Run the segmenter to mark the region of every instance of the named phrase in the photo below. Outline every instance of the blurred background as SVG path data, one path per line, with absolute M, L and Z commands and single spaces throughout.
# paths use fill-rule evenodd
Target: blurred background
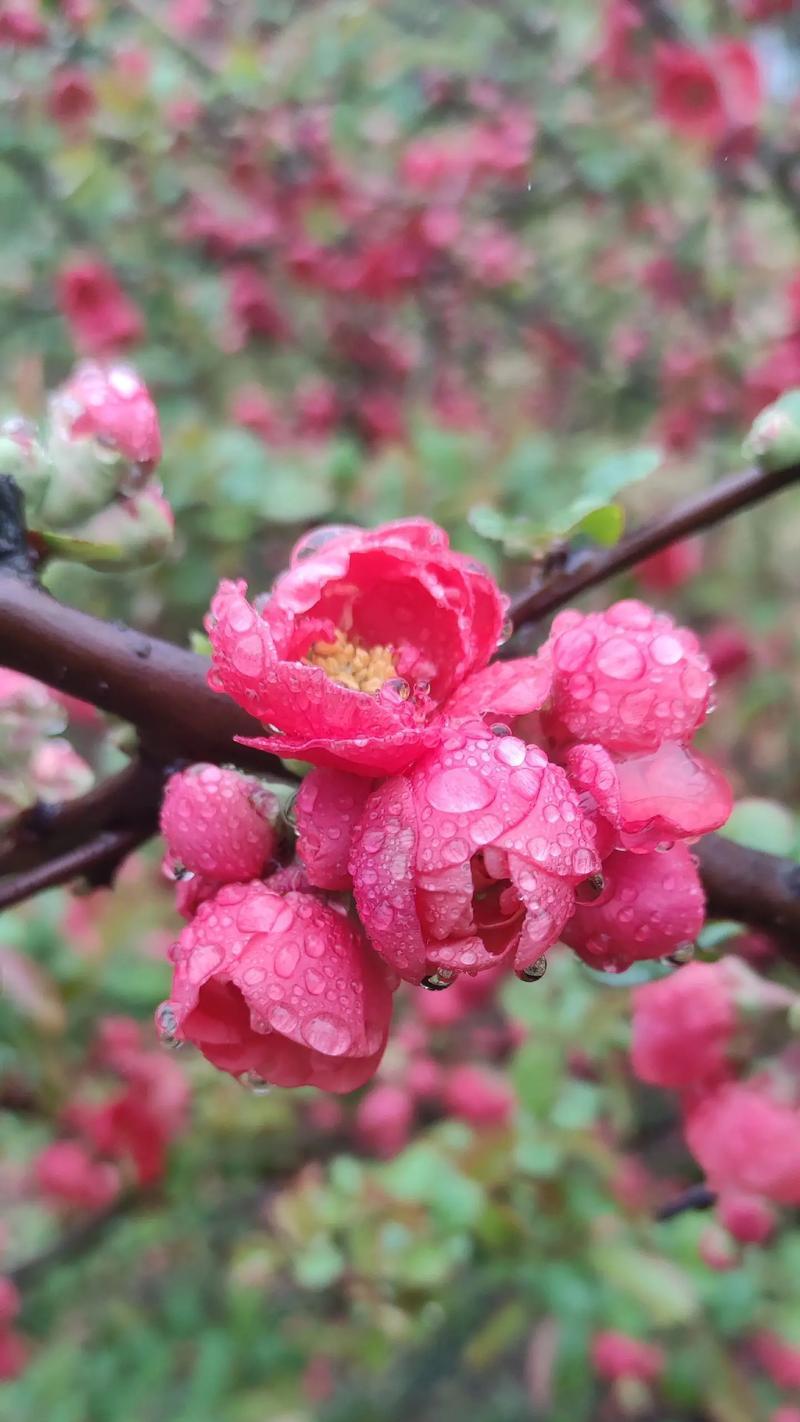
M 47 583 L 61 599 L 198 647 L 207 603 L 221 575 L 267 590 L 296 539 L 313 524 L 429 515 L 513 590 L 564 539 L 613 543 L 625 528 L 742 464 L 741 443 L 755 414 L 800 379 L 800 13 L 792 0 L 446 0 L 0 0 L 0 414 L 39 420 L 47 395 L 82 357 L 127 359 L 145 379 L 158 405 L 165 443 L 159 477 L 175 515 L 175 543 L 158 565 L 113 575 L 62 561 L 49 566 Z M 22 1422 L 364 1422 L 460 1415 L 474 1422 L 762 1421 L 800 1385 L 800 1354 L 782 1371 L 754 1342 L 767 1330 L 800 1346 L 800 1240 L 789 1219 L 768 1249 L 729 1254 L 702 1213 L 656 1222 L 656 1210 L 699 1177 L 683 1145 L 674 1100 L 633 1080 L 628 1067 L 630 986 L 651 964 L 608 982 L 558 952 L 540 984 L 461 983 L 442 995 L 404 987 L 401 1017 L 375 1087 L 342 1100 L 304 1091 L 253 1095 L 191 1055 L 158 1048 L 151 1014 L 169 986 L 165 951 L 180 925 L 155 845 L 126 865 L 119 889 L 71 897 L 58 890 L 4 916 L 0 937 L 0 1266 L 22 1295 L 15 1345 L 0 1335 L 0 1418 Z M 698 629 L 719 676 L 718 707 L 702 741 L 731 774 L 740 801 L 729 832 L 746 843 L 798 855 L 800 495 L 793 493 L 704 537 L 676 546 L 587 602 L 639 594 Z M 121 764 L 126 732 L 82 708 L 41 706 L 42 721 L 100 776 Z M 606 1377 L 592 1356 L 599 1330 L 620 1329 L 664 1350 L 660 1381 Z M 769 965 L 772 944 L 739 934 L 740 952 Z M 737 927 L 707 928 L 709 953 Z

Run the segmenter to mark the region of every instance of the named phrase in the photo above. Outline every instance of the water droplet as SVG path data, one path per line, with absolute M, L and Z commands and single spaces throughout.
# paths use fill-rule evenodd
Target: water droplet
M 452 985 L 458 974 L 453 970 L 445 968 L 439 968 L 433 973 L 427 976 L 421 980 L 420 986 L 429 991 L 441 991 Z
M 265 1096 L 271 1093 L 273 1089 L 272 1085 L 263 1078 L 256 1072 L 248 1070 L 241 1074 L 238 1078 L 239 1083 L 253 1095 L 261 1096 Z
M 183 1041 L 178 1036 L 178 1020 L 174 1009 L 169 1002 L 164 1002 L 157 1009 L 155 1015 L 155 1022 L 161 1045 L 168 1049 L 174 1050 L 183 1046 Z
M 504 723 L 496 722 L 491 724 L 489 728 L 493 736 L 500 737 L 505 737 L 513 735 L 511 727 Z
M 328 1056 L 341 1056 L 347 1053 L 352 1040 L 351 1033 L 342 1020 L 330 1014 L 321 1013 L 306 1021 L 302 1028 L 303 1037 L 311 1048 Z
M 491 784 L 476 773 L 464 768 L 454 768 L 441 771 L 432 776 L 427 787 L 427 797 L 430 804 L 436 809 L 454 814 L 479 810 L 491 804 L 495 797 L 495 791 Z
M 695 955 L 695 945 L 692 943 L 687 943 L 679 946 L 672 954 L 667 955 L 663 961 L 676 966 L 681 966 L 691 961 Z
M 397 677 L 386 680 L 376 694 L 379 700 L 391 704 L 408 701 L 411 693 L 410 684 L 404 678 Z
M 505 619 L 502 625 L 498 639 L 497 646 L 501 646 L 508 642 L 514 631 L 514 625 L 513 621 L 510 617 Z
M 576 900 L 580 903 L 593 903 L 599 899 L 605 888 L 605 877 L 599 872 L 592 875 L 577 885 L 575 892 Z
M 299 540 L 294 549 L 292 557 L 292 565 L 300 562 L 313 555 L 328 543 L 345 534 L 359 531 L 355 525 L 339 524 L 320 526 L 312 530 Z
M 540 980 L 545 974 L 547 969 L 547 960 L 545 956 L 541 956 L 527 967 L 516 971 L 516 975 L 520 981 L 527 982 L 532 982 Z

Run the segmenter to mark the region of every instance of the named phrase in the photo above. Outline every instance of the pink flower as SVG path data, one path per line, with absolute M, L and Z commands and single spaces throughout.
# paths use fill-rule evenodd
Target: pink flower
M 13 1380 L 23 1372 L 29 1360 L 30 1349 L 27 1341 L 22 1335 L 10 1330 L 0 1332 L 0 1381 L 4 1382 Z M 0 14 L 0 41 L 2 38 L 2 14 Z
M 585 962 L 595 969 L 616 972 L 624 971 L 636 961 L 666 956 L 695 939 L 703 925 L 705 904 L 701 883 L 692 858 L 685 846 L 677 844 L 664 853 L 634 854 L 616 851 L 603 861 L 602 873 L 605 884 L 603 894 L 595 903 L 580 903 L 561 934 L 563 941 L 573 948 Z
M 646 559 L 635 569 L 636 577 L 641 586 L 651 592 L 669 592 L 683 586 L 699 573 L 703 567 L 704 543 L 702 538 L 695 536 L 672 544 Z
M 638 988 L 633 995 L 633 1021 L 632 1066 L 640 1080 L 663 1087 L 678 1088 L 712 1084 L 729 1075 L 731 1069 L 730 1052 L 737 1019 L 733 988 L 725 963 L 715 964 L 691 963 L 665 978 Z
M 38 0 L 0 0 L 0 46 L 12 46 L 21 48 L 36 47 L 47 41 L 47 28 L 40 17 Z
M 239 882 L 260 876 L 275 852 L 277 840 L 274 824 L 279 812 L 278 800 L 258 779 L 210 764 L 194 764 L 169 778 L 162 806 L 160 824 L 170 855 L 192 873 L 217 882 Z
M 310 771 L 305 777 L 293 803 L 297 829 L 297 852 L 305 867 L 311 882 L 319 888 L 336 891 L 350 889 L 349 856 L 353 834 L 372 788 L 372 782 L 361 776 L 354 776 L 342 771 L 320 768 Z
M 62 267 L 57 284 L 58 304 L 69 326 L 73 340 L 78 349 L 89 355 L 111 354 L 140 340 L 144 331 L 143 319 L 138 309 L 122 290 L 112 272 L 101 261 L 89 257 L 73 260 Z
M 600 1376 L 610 1381 L 626 1378 L 633 1378 L 646 1383 L 655 1382 L 661 1375 L 665 1366 L 665 1358 L 662 1349 L 618 1331 L 606 1330 L 595 1335 L 591 1349 L 593 1367 Z
M 266 750 L 371 777 L 402 770 L 438 739 L 440 707 L 471 672 L 484 667 L 499 643 L 506 603 L 488 573 L 470 560 L 450 550 L 445 532 L 423 520 L 407 520 L 370 531 L 353 528 L 319 529 L 296 545 L 290 569 L 279 578 L 270 596 L 256 608 L 245 599 L 246 584 L 221 583 L 206 622 L 213 648 L 209 682 L 279 733 L 248 742 Z
M 753 128 L 759 120 L 762 106 L 762 85 L 757 59 L 752 49 L 742 40 L 719 40 L 706 52 L 679 44 L 663 44 L 657 52 L 654 69 L 656 89 L 656 109 L 663 121 L 680 134 L 704 143 L 717 144 L 729 133 Z
M 443 1092 L 443 1106 L 450 1114 L 478 1129 L 502 1128 L 510 1123 L 516 1107 L 516 1094 L 505 1076 L 481 1066 L 463 1063 L 451 1069 L 445 1081 Z
M 720 1222 L 737 1241 L 744 1244 L 764 1244 L 774 1230 L 776 1222 L 775 1212 L 767 1201 L 757 1196 L 734 1191 L 724 1191 L 720 1197 L 718 1207 Z
M 580 744 L 569 749 L 565 758 L 565 767 L 585 813 L 595 817 L 602 854 L 613 844 L 639 853 L 667 847 L 676 839 L 694 839 L 725 824 L 732 807 L 732 790 L 726 778 L 712 762 L 685 746 L 669 740 L 650 753 L 622 757 L 609 755 L 600 745 Z
M 379 1157 L 387 1159 L 397 1155 L 408 1142 L 413 1121 L 414 1101 L 411 1093 L 402 1086 L 386 1083 L 379 1083 L 371 1088 L 359 1103 L 355 1117 L 356 1135 L 362 1148 Z
M 238 349 L 252 337 L 279 341 L 289 334 L 289 327 L 266 280 L 254 265 L 241 265 L 230 269 L 227 274 L 229 291 L 229 342 L 231 349 Z
M 70 442 L 91 439 L 150 471 L 161 458 L 161 440 L 158 413 L 146 385 L 132 368 L 122 365 L 105 366 L 88 361 L 80 364 L 68 379 L 51 397 L 50 414 L 60 434 Z
M 667 740 L 686 741 L 706 716 L 714 679 L 694 633 L 676 626 L 671 618 L 633 599 L 615 603 L 603 613 L 560 612 L 553 622 L 550 637 L 539 655 L 552 659 L 553 675 L 552 707 L 543 721 L 548 734 L 558 741 L 596 741 L 609 750 L 624 752 L 654 750 Z
M 689 1148 L 706 1174 L 710 1187 L 721 1191 L 733 1189 L 764 1197 L 779 1204 L 800 1205 L 800 1111 L 773 1098 L 764 1086 L 737 1082 L 724 1085 L 702 1099 L 690 1111 L 686 1118 L 685 1133 Z
M 777 1387 L 788 1389 L 800 1388 L 800 1345 L 792 1343 L 773 1331 L 761 1330 L 752 1340 L 753 1351 L 758 1362 Z
M 56 122 L 67 128 L 80 128 L 94 114 L 97 102 L 93 86 L 85 71 L 76 66 L 67 66 L 57 71 L 53 78 L 48 100 L 48 109 L 51 116 Z
M 97 1161 L 80 1142 L 72 1140 L 54 1141 L 42 1150 L 36 1159 L 34 1167 L 36 1184 L 42 1195 L 52 1203 L 93 1211 L 105 1209 L 119 1192 L 119 1177 L 114 1165 Z
M 503 960 L 525 971 L 557 939 L 575 904 L 574 885 L 599 870 L 594 829 L 581 812 L 564 773 L 536 746 L 527 746 L 501 726 L 495 736 L 481 723 L 461 723 L 447 731 L 441 749 L 428 754 L 404 775 L 387 779 L 372 792 L 353 839 L 350 867 L 359 914 L 375 949 L 405 978 L 416 983 L 438 972 L 482 972 Z
M 391 1010 L 391 994 L 385 972 L 347 918 L 312 895 L 288 891 L 284 896 L 259 881 L 224 886 L 213 899 L 201 905 L 173 948 L 175 966 L 171 1000 L 158 1011 L 161 1034 L 193 1042 L 214 1065 L 233 1074 L 285 1086 L 308 1084 L 339 1092 L 351 1091 L 374 1075 L 386 1044 Z

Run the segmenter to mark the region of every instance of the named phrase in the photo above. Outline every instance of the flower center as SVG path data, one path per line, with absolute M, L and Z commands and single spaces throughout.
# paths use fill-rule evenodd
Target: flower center
M 385 683 L 398 678 L 391 647 L 380 645 L 365 647 L 357 637 L 350 641 L 340 629 L 332 642 L 315 642 L 304 660 L 309 664 L 321 667 L 332 680 L 350 689 L 370 693 L 377 693 Z

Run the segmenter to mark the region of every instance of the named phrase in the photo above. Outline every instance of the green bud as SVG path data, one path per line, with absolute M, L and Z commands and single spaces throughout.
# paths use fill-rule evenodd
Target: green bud
M 755 460 L 767 471 L 775 471 L 800 462 L 800 388 L 787 392 L 758 414 L 743 445 L 744 458 Z

